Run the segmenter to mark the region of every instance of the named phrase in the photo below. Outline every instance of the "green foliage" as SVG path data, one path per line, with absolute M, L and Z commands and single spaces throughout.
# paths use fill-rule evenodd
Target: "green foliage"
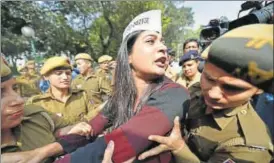
M 1 49 L 3 53 L 15 59 L 24 54 L 29 58 L 33 57 L 30 52 L 29 38 L 22 36 L 20 29 L 25 25 L 30 25 L 35 31 L 35 44 L 38 54 L 43 54 L 39 59 L 58 54 L 62 52 L 67 53 L 71 55 L 75 55 L 80 52 L 87 52 L 95 59 L 102 55 L 107 54 L 115 57 L 122 39 L 123 32 L 128 23 L 137 15 L 145 11 L 153 9 L 158 9 L 162 10 L 163 16 L 162 20 L 163 32 L 167 46 L 172 48 L 176 51 L 186 36 L 188 37 L 197 36 L 197 31 L 185 31 L 184 27 L 193 25 L 193 13 L 190 8 L 176 7 L 178 2 L 166 1 L 77 1 L 10 1 L 1 3 L 1 16 L 2 20 L 1 27 Z

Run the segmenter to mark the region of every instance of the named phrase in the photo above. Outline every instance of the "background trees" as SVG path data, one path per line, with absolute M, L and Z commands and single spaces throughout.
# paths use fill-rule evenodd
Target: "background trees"
M 187 37 L 198 37 L 199 32 L 188 29 L 184 28 L 194 24 L 193 13 L 190 8 L 179 7 L 178 3 L 184 3 L 182 2 L 160 1 L 147 1 L 143 2 L 139 1 L 97 1 L 93 2 L 89 1 L 25 1 L 5 1 L 1 3 L 1 50 L 11 63 L 15 64 L 16 59 L 24 57 L 29 59 L 33 58 L 30 51 L 30 44 L 28 39 L 21 34 L 21 27 L 27 25 L 32 27 L 35 31 L 35 45 L 39 61 L 42 62 L 43 59 L 53 55 L 59 55 L 63 53 L 71 57 L 80 52 L 87 52 L 95 59 L 102 55 L 107 54 L 115 57 L 122 39 L 122 33 L 127 24 L 137 15 L 142 12 L 153 9 L 161 9 L 163 14 L 162 25 L 163 23 L 163 33 L 167 46 L 172 48 L 176 51 L 180 53 L 180 46 Z

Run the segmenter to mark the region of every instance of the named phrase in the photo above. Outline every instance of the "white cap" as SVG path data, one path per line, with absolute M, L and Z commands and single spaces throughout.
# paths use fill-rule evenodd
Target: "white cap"
M 162 33 L 161 13 L 161 10 L 152 10 L 142 13 L 134 18 L 125 29 L 123 35 L 123 40 L 131 33 L 135 31 L 141 30 L 145 30 L 156 31 L 160 33 Z

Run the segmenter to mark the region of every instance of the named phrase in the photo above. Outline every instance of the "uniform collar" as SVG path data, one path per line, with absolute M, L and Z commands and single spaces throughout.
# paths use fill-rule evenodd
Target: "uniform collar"
M 201 77 L 201 73 L 199 72 L 198 71 L 195 75 L 195 76 L 192 81 L 188 80 L 189 79 L 185 76 L 183 75 L 178 79 L 180 79 L 180 83 L 182 83 L 185 87 L 188 81 L 189 82 L 188 87 L 188 88 L 192 86 L 194 84 L 198 82 L 200 82 Z
M 30 74 L 28 75 L 30 76 L 22 75 L 18 76 L 18 78 L 29 79 L 36 79 L 38 77 L 36 75 Z
M 93 73 L 85 77 L 81 74 L 79 76 L 80 79 L 88 80 L 90 78 L 95 77 L 97 76 Z
M 51 92 L 51 88 L 50 88 L 40 97 L 43 98 L 49 98 L 57 100 L 52 94 Z M 79 92 L 83 90 L 73 89 L 69 89 L 69 93 L 68 97 L 69 95 L 68 101 L 69 99 L 71 96 L 71 95 Z
M 244 113 L 246 114 L 247 110 L 250 106 L 250 104 L 248 101 L 247 103 L 242 105 L 235 108 L 232 108 L 218 111 L 213 113 L 213 117 L 215 121 L 222 130 L 234 119 L 235 115 L 237 115 L 239 112 Z
M 98 68 L 97 72 L 100 73 L 108 73 L 108 70 L 105 70 L 101 68 Z
M 201 77 L 201 73 L 199 72 L 198 71 L 195 75 L 194 79 L 192 81 L 196 83 L 196 82 L 200 82 Z

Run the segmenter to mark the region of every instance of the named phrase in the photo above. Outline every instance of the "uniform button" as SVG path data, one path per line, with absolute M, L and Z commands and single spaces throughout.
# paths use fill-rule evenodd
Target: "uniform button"
M 241 112 L 244 116 L 247 112 L 246 110 L 241 110 Z

